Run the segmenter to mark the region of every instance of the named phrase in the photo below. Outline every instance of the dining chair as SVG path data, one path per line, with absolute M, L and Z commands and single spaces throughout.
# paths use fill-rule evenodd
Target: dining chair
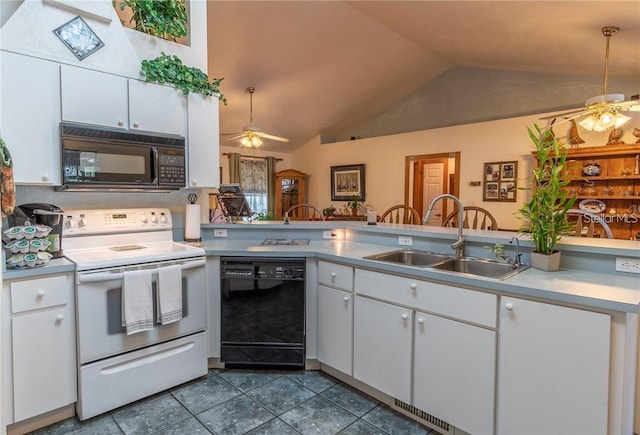
M 408 205 L 401 204 L 393 206 L 383 212 L 379 219 L 380 222 L 408 224 L 418 225 L 422 225 L 422 221 L 417 210 Z
M 574 236 L 579 237 L 599 237 L 614 238 L 611 229 L 601 216 L 590 212 L 579 209 L 571 209 L 566 214 L 567 218 L 575 230 Z
M 492 214 L 487 210 L 483 208 L 474 206 L 464 206 L 463 209 L 464 214 L 463 223 L 463 228 L 469 229 L 498 230 L 498 225 L 496 220 Z M 445 219 L 443 226 L 448 227 L 457 227 L 458 217 L 458 211 L 454 210 Z
M 316 220 L 325 221 L 324 216 L 321 209 L 314 205 L 304 203 L 306 204 L 299 204 L 291 206 L 285 213 L 285 217 L 287 217 L 291 220 L 297 220 L 301 221 L 306 220 Z

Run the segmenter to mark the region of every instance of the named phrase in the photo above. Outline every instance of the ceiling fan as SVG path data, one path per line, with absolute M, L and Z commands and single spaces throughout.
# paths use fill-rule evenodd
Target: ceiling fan
M 572 120 L 576 120 L 580 126 L 590 131 L 603 132 L 613 128 L 618 128 L 632 118 L 620 113 L 626 111 L 640 111 L 640 100 L 633 100 L 625 101 L 625 96 L 622 94 L 607 94 L 609 50 L 610 38 L 618 32 L 619 28 L 615 26 L 606 26 L 602 28 L 602 32 L 606 39 L 603 94 L 592 97 L 586 100 L 584 108 L 548 116 L 540 119 L 554 120 L 557 118 L 565 118 L 563 122 Z
M 250 125 L 243 127 L 243 132 L 225 140 L 224 142 L 239 139 L 242 146 L 251 147 L 257 147 L 263 144 L 263 139 L 269 139 L 284 142 L 289 142 L 289 139 L 282 137 L 268 134 L 260 130 L 257 126 L 253 125 L 252 105 L 252 96 L 255 91 L 255 87 L 247 87 L 246 91 L 250 96 Z

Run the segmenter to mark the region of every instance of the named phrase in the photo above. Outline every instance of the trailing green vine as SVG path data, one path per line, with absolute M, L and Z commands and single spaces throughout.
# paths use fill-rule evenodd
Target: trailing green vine
M 185 4 L 185 0 L 121 0 L 119 6 L 121 11 L 128 7 L 132 8 L 132 16 L 130 22 L 135 22 L 135 29 L 148 34 L 173 41 L 180 37 L 186 36 L 188 22 Z M 116 4 L 116 0 L 112 0 L 114 8 Z
M 198 93 L 209 96 L 214 94 L 226 105 L 227 101 L 219 88 L 223 78 L 214 79 L 210 83 L 208 76 L 204 72 L 197 68 L 184 65 L 178 56 L 174 55 L 167 55 L 163 52 L 157 58 L 150 60 L 143 60 L 141 64 L 141 72 L 145 77 L 145 81 L 172 85 L 183 92 L 186 96 L 190 93 Z

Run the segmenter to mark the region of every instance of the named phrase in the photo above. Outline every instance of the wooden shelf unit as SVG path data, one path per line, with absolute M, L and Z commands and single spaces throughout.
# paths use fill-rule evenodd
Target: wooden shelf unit
M 576 148 L 568 150 L 567 162 L 564 173 L 564 178 L 570 181 L 566 189 L 577 198 L 574 207 L 578 208 L 581 201 L 587 199 L 599 200 L 606 204 L 606 208 L 601 214 L 611 229 L 616 239 L 640 239 L 640 175 L 636 155 L 640 160 L 640 144 L 624 144 L 616 145 Z M 583 174 L 583 166 L 590 163 L 597 163 L 601 168 L 600 175 L 588 176 Z

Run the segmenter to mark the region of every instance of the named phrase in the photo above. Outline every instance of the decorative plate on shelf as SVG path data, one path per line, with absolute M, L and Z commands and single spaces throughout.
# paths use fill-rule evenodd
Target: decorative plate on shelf
M 606 204 L 602 201 L 595 199 L 584 199 L 579 204 L 579 208 L 584 211 L 596 214 L 601 213 L 606 209 Z
M 584 176 L 596 176 L 600 175 L 602 170 L 601 165 L 595 162 L 591 162 L 584 165 L 582 171 Z

